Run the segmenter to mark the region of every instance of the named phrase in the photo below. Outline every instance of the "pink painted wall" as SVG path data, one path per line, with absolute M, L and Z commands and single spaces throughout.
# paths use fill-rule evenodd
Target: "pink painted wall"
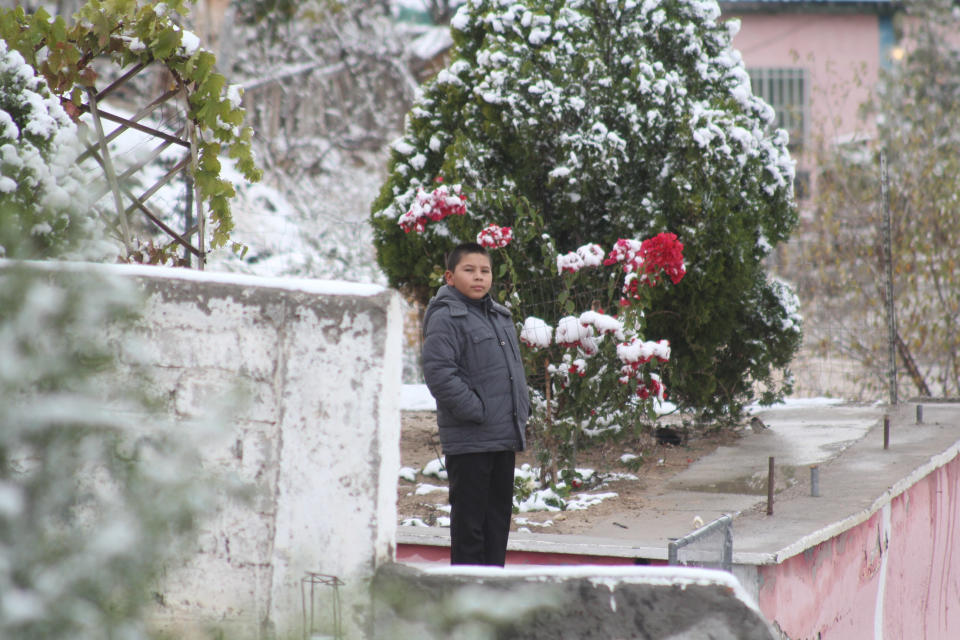
M 826 640 L 895 639 L 954 640 L 960 637 L 960 466 L 960 457 L 956 457 L 892 500 L 868 520 L 786 561 L 760 568 L 759 606 L 767 618 L 777 622 L 790 639 L 811 638 Z
M 634 559 L 627 557 L 606 556 L 543 552 L 531 552 L 512 550 L 508 550 L 506 558 L 506 566 L 531 565 L 602 565 L 606 566 L 635 565 Z M 399 543 L 396 549 L 396 561 L 408 563 L 439 563 L 448 564 L 450 560 L 450 552 L 449 547 L 415 544 L 409 544 Z M 666 564 L 661 561 L 648 564 Z
M 870 88 L 876 81 L 880 64 L 880 39 L 879 18 L 873 14 L 819 13 L 780 13 L 776 14 L 747 14 L 739 17 L 742 27 L 732 43 L 741 53 L 747 67 L 802 67 L 807 69 L 810 86 L 810 126 L 807 131 L 814 136 L 821 134 L 831 139 L 853 133 L 858 129 L 857 108 L 868 97 Z M 734 17 L 733 12 L 723 17 Z
M 892 502 L 890 546 L 885 589 L 883 630 L 885 638 L 921 637 L 929 640 L 953 638 L 960 638 L 960 483 L 960 457 L 952 461 Z M 921 628 L 925 634 L 916 634 Z

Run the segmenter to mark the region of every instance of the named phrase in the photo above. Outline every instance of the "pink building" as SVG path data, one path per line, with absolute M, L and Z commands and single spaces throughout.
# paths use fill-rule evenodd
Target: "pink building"
M 777 112 L 778 124 L 791 132 L 791 149 L 798 161 L 797 194 L 802 203 L 809 190 L 812 171 L 811 148 L 818 142 L 832 143 L 852 140 L 863 128 L 857 117 L 858 107 L 867 99 L 882 67 L 898 52 L 893 20 L 902 3 L 889 0 L 719 0 L 723 18 L 741 20 L 741 28 L 733 44 L 741 53 L 751 77 L 754 93 L 763 97 Z

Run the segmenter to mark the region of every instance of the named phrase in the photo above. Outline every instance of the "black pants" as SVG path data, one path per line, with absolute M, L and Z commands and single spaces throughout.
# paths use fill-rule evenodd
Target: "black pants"
M 453 455 L 447 455 L 445 465 L 448 474 L 451 510 L 451 564 L 493 565 L 504 566 L 512 511 L 515 451 L 501 451 Z

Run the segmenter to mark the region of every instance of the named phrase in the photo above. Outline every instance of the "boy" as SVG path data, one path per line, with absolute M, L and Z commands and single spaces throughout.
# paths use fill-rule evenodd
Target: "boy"
M 493 301 L 489 294 L 492 283 L 492 264 L 487 250 L 477 243 L 465 243 L 456 247 L 448 257 L 444 285 L 430 302 L 424 316 L 423 370 L 426 384 L 437 402 L 437 421 L 450 486 L 451 522 L 451 564 L 504 565 L 511 518 L 515 453 L 525 448 L 525 429 L 530 403 L 516 332 L 509 309 Z

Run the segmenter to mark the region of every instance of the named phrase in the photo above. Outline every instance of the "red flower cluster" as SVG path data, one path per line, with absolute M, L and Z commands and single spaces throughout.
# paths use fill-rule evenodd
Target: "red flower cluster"
M 510 244 L 512 240 L 512 227 L 501 227 L 492 223 L 479 232 L 476 239 L 478 244 L 487 248 L 503 248 Z
M 449 186 L 443 185 L 429 192 L 420 187 L 417 192 L 415 202 L 409 211 L 399 217 L 398 223 L 406 233 L 413 231 L 420 232 L 424 231 L 428 222 L 433 221 L 439 221 L 451 215 L 466 215 L 466 196 L 461 194 L 461 189 L 460 185 Z
M 624 263 L 624 270 L 628 272 L 633 271 L 633 264 L 642 247 L 641 243 L 635 240 L 622 238 L 618 240 L 606 259 L 603 262 L 604 266 L 610 266 L 620 262 Z
M 686 272 L 684 264 L 683 251 L 683 244 L 679 242 L 676 235 L 672 233 L 661 233 L 654 237 L 646 240 L 642 244 L 640 252 L 643 271 L 650 282 L 650 286 L 654 286 L 658 283 L 659 271 L 663 270 L 674 284 L 680 283 Z
M 639 380 L 636 392 L 641 399 L 647 399 L 651 397 L 659 398 L 662 401 L 668 397 L 664 387 L 660 381 L 656 379 L 652 379 L 644 383 Z
M 628 273 L 640 273 L 640 280 L 652 287 L 659 283 L 659 271 L 663 270 L 675 285 L 686 275 L 683 257 L 683 244 L 677 240 L 677 235 L 670 233 L 662 233 L 641 242 L 628 239 L 619 239 L 603 264 L 607 266 L 623 262 L 623 269 Z M 632 292 L 636 293 L 637 283 L 632 283 Z
M 570 374 L 578 375 L 583 378 L 586 374 L 585 362 L 579 358 L 569 365 L 568 370 Z

